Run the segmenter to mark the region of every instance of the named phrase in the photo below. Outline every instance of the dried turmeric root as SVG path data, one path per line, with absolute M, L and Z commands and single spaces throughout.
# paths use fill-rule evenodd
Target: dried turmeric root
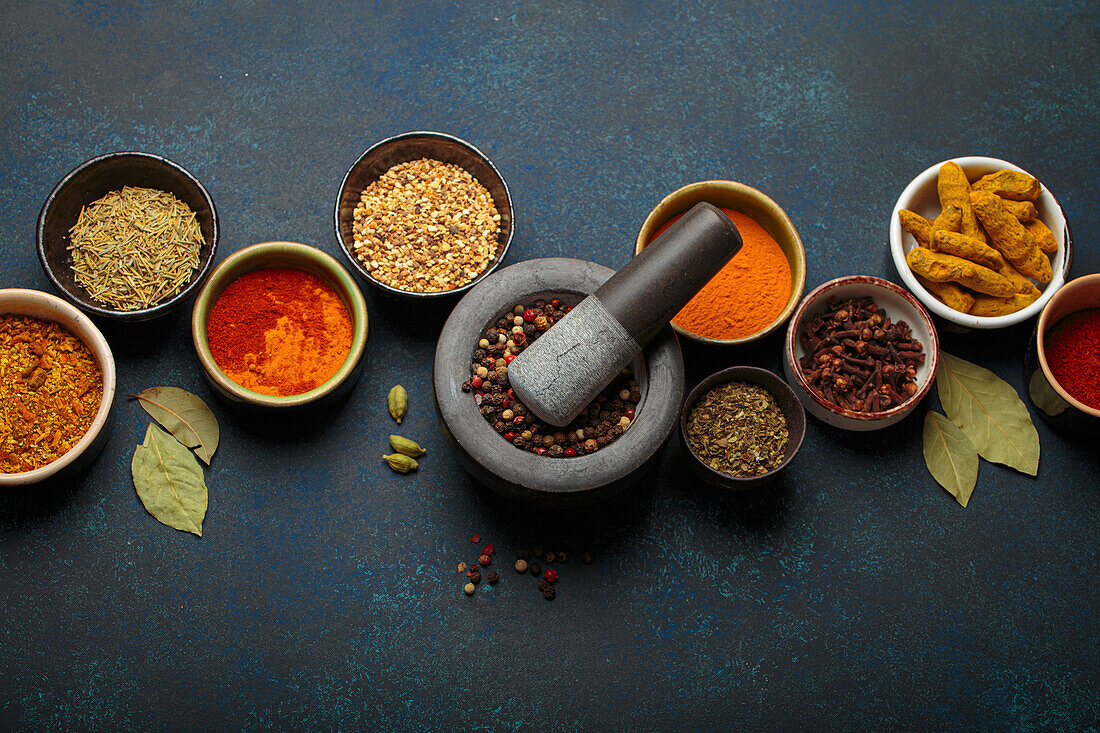
M 1006 260 L 1004 265 L 998 269 L 998 273 L 1010 281 L 1018 294 L 1029 295 L 1033 294 L 1035 298 L 1038 298 L 1041 292 L 1032 281 L 1028 279 L 1021 274 Z
M 1003 203 L 1007 211 L 1022 222 L 1029 222 L 1038 218 L 1038 213 L 1034 204 L 1030 201 L 1016 201 L 1008 199 L 1003 199 Z
M 1039 249 L 1046 253 L 1053 253 L 1057 251 L 1057 244 L 1053 232 L 1040 220 L 1036 218 L 1022 222 L 1025 228 L 1032 236 L 1035 243 Z
M 1040 293 L 1036 291 L 1035 295 L 1017 293 L 1005 298 L 983 295 L 975 295 L 973 305 L 969 313 L 976 316 L 997 316 L 1006 315 L 1017 312 L 1038 299 Z
M 1006 262 L 998 251 L 988 245 L 973 238 L 951 231 L 936 231 L 930 245 L 930 249 L 963 258 L 996 271 L 1000 269 Z
M 938 299 L 950 308 L 962 313 L 969 313 L 975 301 L 974 296 L 954 282 L 938 282 L 930 280 L 919 275 L 915 275 L 916 279 L 930 292 L 934 294 Z
M 992 270 L 962 258 L 921 247 L 916 247 L 907 254 L 907 262 L 914 273 L 932 281 L 941 282 L 952 281 L 978 292 L 999 297 L 1007 297 L 1015 294 L 1015 288 L 1009 280 Z
M 971 186 L 963 169 L 956 163 L 949 161 L 940 167 L 937 185 L 937 189 L 942 207 L 956 206 L 962 211 L 962 215 L 959 231 L 984 243 L 988 241 L 977 220 L 969 197 Z
M 972 191 L 969 196 L 975 213 L 989 234 L 993 244 L 1016 269 L 1023 275 L 1045 283 L 1052 279 L 1052 270 L 1049 260 L 1036 244 L 1031 234 L 1020 221 L 1007 212 L 1000 197 L 987 191 Z
M 934 222 L 907 209 L 901 209 L 899 212 L 899 218 L 902 228 L 913 236 L 921 246 L 928 246 L 930 242 L 932 234 L 932 229 Z
M 974 190 L 988 192 L 1004 198 L 1019 201 L 1035 201 L 1042 192 L 1041 184 L 1037 179 L 1025 173 L 1013 170 L 1005 169 L 989 174 L 976 181 L 973 185 Z

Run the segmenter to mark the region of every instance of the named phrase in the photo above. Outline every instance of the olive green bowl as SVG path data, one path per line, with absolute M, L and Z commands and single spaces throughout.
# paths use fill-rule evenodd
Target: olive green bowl
M 717 339 L 699 335 L 683 328 L 673 322 L 672 327 L 679 336 L 704 344 L 737 346 L 757 341 L 780 329 L 792 314 L 802 295 L 805 283 L 805 254 L 802 242 L 789 217 L 772 199 L 754 188 L 737 182 L 725 180 L 711 180 L 689 184 L 667 195 L 647 216 L 637 236 L 634 252 L 636 256 L 654 238 L 657 231 L 674 216 L 685 212 L 697 203 L 704 201 L 720 207 L 731 209 L 747 215 L 755 221 L 774 239 L 787 258 L 791 271 L 791 288 L 785 307 L 772 322 L 756 333 L 735 339 Z
M 313 405 L 343 396 L 354 386 L 359 376 L 368 333 L 368 317 L 366 303 L 360 289 L 348 271 L 331 256 L 313 247 L 291 242 L 267 242 L 250 246 L 231 255 L 215 268 L 196 299 L 192 314 L 192 337 L 195 350 L 207 379 L 220 395 L 233 402 L 277 410 Z M 353 338 L 348 356 L 336 374 L 313 390 L 293 396 L 269 396 L 246 389 L 231 379 L 216 363 L 210 350 L 207 335 L 207 323 L 214 304 L 228 285 L 247 273 L 265 268 L 288 268 L 301 270 L 317 276 L 338 294 L 351 316 L 353 323 Z

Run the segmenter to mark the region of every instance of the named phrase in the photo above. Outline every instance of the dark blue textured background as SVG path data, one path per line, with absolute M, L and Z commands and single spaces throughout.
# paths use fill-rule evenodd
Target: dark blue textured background
M 652 475 L 608 505 L 571 514 L 547 514 L 512 505 L 473 483 L 447 449 L 430 407 L 430 360 L 445 311 L 395 306 L 370 293 L 372 321 L 363 379 L 347 401 L 327 416 L 282 426 L 238 414 L 208 390 L 191 349 L 188 307 L 148 326 L 103 326 L 116 353 L 122 394 L 161 384 L 178 385 L 206 397 L 222 422 L 222 446 L 208 474 L 210 505 L 202 540 L 163 527 L 145 513 L 132 488 L 128 464 L 148 417 L 120 396 L 114 435 L 95 465 L 69 488 L 0 495 L 0 727 L 100 729 L 267 728 L 610 729 L 835 728 L 1096 729 L 1100 660 L 1097 544 L 1100 516 L 1096 443 L 1059 437 L 1037 420 L 1043 454 L 1037 480 L 985 462 L 968 510 L 936 486 L 922 464 L 919 414 L 880 434 L 845 435 L 812 421 L 799 460 L 770 492 L 724 497 L 689 479 L 675 440 Z M 664 194 L 695 179 L 730 178 L 758 187 L 786 209 L 806 243 L 808 289 L 832 277 L 863 271 L 897 280 L 887 249 L 888 214 L 903 185 L 928 165 L 953 155 L 982 154 L 1008 159 L 1037 174 L 1062 202 L 1076 236 L 1073 276 L 1099 271 L 1100 15 L 1092 2 L 922 3 L 517 3 L 420 1 L 404 3 L 4 3 L 0 11 L 0 193 L 0 285 L 51 290 L 33 254 L 33 225 L 43 199 L 61 176 L 88 157 L 118 149 L 150 150 L 180 162 L 208 186 L 222 217 L 221 257 L 254 242 L 285 238 L 337 252 L 330 218 L 340 177 L 363 149 L 380 138 L 411 129 L 437 129 L 466 138 L 490 155 L 512 187 L 519 228 L 508 261 L 567 255 L 622 267 L 644 216 Z M 466 538 L 476 530 L 496 545 L 506 566 L 519 544 L 565 545 L 574 551 L 552 604 L 508 569 L 498 587 L 466 599 L 454 565 L 475 555 Z M 1006 331 L 943 337 L 946 348 L 994 370 L 1018 388 L 1029 324 Z M 403 429 L 430 449 L 418 474 L 395 476 L 378 458 L 394 425 L 385 415 L 385 392 L 397 381 L 409 388 L 411 408 Z M 734 362 L 778 367 L 779 341 L 743 353 L 686 349 L 690 381 Z M 597 554 L 590 567 L 576 562 L 583 549 Z

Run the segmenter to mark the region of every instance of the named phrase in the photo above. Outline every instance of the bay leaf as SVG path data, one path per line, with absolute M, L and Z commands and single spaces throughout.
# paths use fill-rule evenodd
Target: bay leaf
M 193 454 L 177 440 L 150 423 L 143 444 L 136 447 L 131 466 L 134 483 L 138 496 L 149 513 L 161 523 L 179 530 L 202 536 L 202 525 L 208 504 L 208 490 L 201 467 Z
M 927 468 L 937 482 L 953 495 L 962 506 L 966 507 L 975 488 L 979 466 L 979 456 L 973 445 L 962 431 L 953 423 L 940 413 L 930 411 L 926 414 L 923 431 L 923 452 Z
M 1038 435 L 1026 407 L 1013 388 L 990 371 L 941 351 L 937 384 L 940 400 L 946 414 L 965 434 L 981 456 L 990 461 L 1004 464 L 1030 475 L 1037 475 L 1040 448 Z
M 184 445 L 194 449 L 199 458 L 208 465 L 219 443 L 220 433 L 218 422 L 209 407 L 196 395 L 176 387 L 153 387 L 133 396 L 150 415 Z

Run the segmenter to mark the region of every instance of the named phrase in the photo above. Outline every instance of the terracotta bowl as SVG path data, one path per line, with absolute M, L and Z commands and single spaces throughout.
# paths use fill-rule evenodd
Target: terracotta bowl
M 231 255 L 215 269 L 195 301 L 191 325 L 193 344 L 207 380 L 220 395 L 232 402 L 278 411 L 318 404 L 344 395 L 355 385 L 361 370 L 361 362 L 366 346 L 368 327 L 367 307 L 362 293 L 351 275 L 331 256 L 315 248 L 291 242 L 268 242 L 250 246 Z M 353 319 L 353 338 L 350 351 L 340 369 L 327 381 L 310 391 L 293 396 L 270 396 L 251 391 L 238 384 L 222 371 L 212 356 L 207 337 L 207 322 L 215 302 L 228 285 L 246 273 L 265 268 L 289 268 L 302 270 L 318 277 L 338 294 Z
M 805 411 L 794 390 L 777 375 L 767 370 L 748 366 L 733 366 L 715 373 L 707 377 L 692 390 L 684 402 L 679 422 L 679 437 L 687 455 L 690 468 L 702 480 L 709 485 L 724 489 L 743 490 L 764 486 L 772 481 L 787 468 L 798 452 L 805 436 L 806 422 Z M 778 467 L 762 475 L 750 477 L 737 477 L 717 471 L 701 460 L 691 448 L 687 436 L 687 424 L 690 413 L 696 404 L 710 389 L 729 382 L 742 382 L 761 386 L 772 394 L 783 413 L 787 423 L 789 437 L 783 460 Z
M 1091 439 L 1100 425 L 1100 410 L 1086 405 L 1068 393 L 1052 374 L 1046 356 L 1046 337 L 1051 328 L 1068 315 L 1082 310 L 1100 308 L 1100 274 L 1091 274 L 1071 281 L 1055 292 L 1041 312 L 1024 358 L 1025 380 L 1029 397 L 1043 419 L 1053 427 L 1063 432 Z
M 495 165 L 478 149 L 462 139 L 439 132 L 415 131 L 394 136 L 376 143 L 365 151 L 344 176 L 336 200 L 334 215 L 335 234 L 341 249 L 353 270 L 382 292 L 406 298 L 439 298 L 465 292 L 492 273 L 503 260 L 514 236 L 515 219 L 509 188 Z M 447 291 L 423 293 L 399 289 L 380 282 L 371 276 L 355 254 L 353 233 L 354 211 L 364 190 L 394 165 L 426 157 L 456 165 L 466 170 L 490 192 L 501 218 L 497 252 L 484 271 L 470 283 Z
M 881 429 L 896 423 L 912 412 L 931 389 L 938 365 L 939 345 L 937 332 L 928 313 L 911 294 L 893 283 L 873 276 L 854 275 L 828 281 L 809 293 L 798 306 L 788 327 L 784 350 L 784 369 L 786 378 L 809 413 L 829 425 L 850 431 L 867 431 Z M 806 354 L 798 335 L 803 323 L 816 314 L 824 311 L 827 299 L 834 297 L 842 299 L 871 296 L 895 323 L 903 320 L 911 327 L 914 338 L 920 341 L 926 356 L 924 364 L 916 371 L 917 393 L 903 404 L 882 412 L 875 413 L 849 410 L 826 399 L 810 386 L 798 362 Z
M 73 448 L 52 463 L 34 470 L 17 473 L 0 473 L 0 487 L 36 484 L 47 480 L 70 477 L 87 467 L 101 451 L 110 433 L 112 408 L 116 386 L 115 364 L 111 350 L 104 336 L 88 317 L 74 307 L 55 296 L 38 291 L 21 289 L 0 289 L 0 314 L 17 314 L 58 323 L 83 341 L 94 355 L 101 369 L 103 394 L 97 412 L 89 429 Z
M 935 218 L 941 210 L 937 191 L 938 171 L 945 161 L 930 167 L 911 181 L 901 194 L 892 211 L 889 229 L 890 250 L 896 268 L 906 286 L 932 313 L 962 327 L 978 329 L 996 329 L 1016 324 L 1038 314 L 1053 295 L 1067 279 L 1072 259 L 1073 246 L 1068 223 L 1062 209 L 1043 181 L 1043 192 L 1035 203 L 1041 221 L 1051 229 L 1059 246 L 1057 252 L 1050 255 L 1053 275 L 1050 283 L 1037 285 L 1043 293 L 1039 299 L 1016 313 L 993 317 L 972 316 L 951 309 L 922 286 L 913 274 L 906 261 L 906 254 L 917 245 L 916 239 L 902 229 L 898 215 L 900 209 L 908 209 L 927 218 Z M 1006 168 L 1026 172 L 1021 168 L 1007 161 L 981 156 L 954 158 L 972 182 L 987 174 Z
M 686 211 L 699 202 L 706 202 L 743 213 L 758 223 L 774 238 L 786 257 L 791 269 L 792 281 L 790 293 L 784 308 L 778 316 L 762 330 L 748 336 L 732 339 L 716 339 L 698 335 L 672 323 L 672 328 L 681 337 L 704 344 L 730 346 L 742 345 L 757 341 L 780 329 L 791 315 L 802 294 L 805 282 L 805 252 L 800 238 L 788 216 L 772 199 L 754 188 L 733 181 L 712 180 L 689 184 L 669 194 L 647 216 L 637 236 L 634 251 L 635 256 L 653 239 L 660 228 L 673 217 Z
M 120 321 L 139 322 L 159 317 L 179 306 L 201 286 L 212 267 L 219 237 L 218 217 L 210 195 L 199 181 L 181 166 L 161 156 L 140 152 L 115 152 L 86 161 L 69 173 L 57 184 L 44 203 L 37 224 L 37 250 L 44 272 L 64 298 L 82 310 L 93 315 Z M 124 186 L 146 187 L 169 192 L 185 203 L 195 212 L 205 242 L 199 252 L 199 264 L 191 279 L 178 294 L 148 308 L 133 310 L 119 310 L 92 299 L 84 288 L 77 284 L 72 269 L 69 230 L 74 226 L 83 207 Z

